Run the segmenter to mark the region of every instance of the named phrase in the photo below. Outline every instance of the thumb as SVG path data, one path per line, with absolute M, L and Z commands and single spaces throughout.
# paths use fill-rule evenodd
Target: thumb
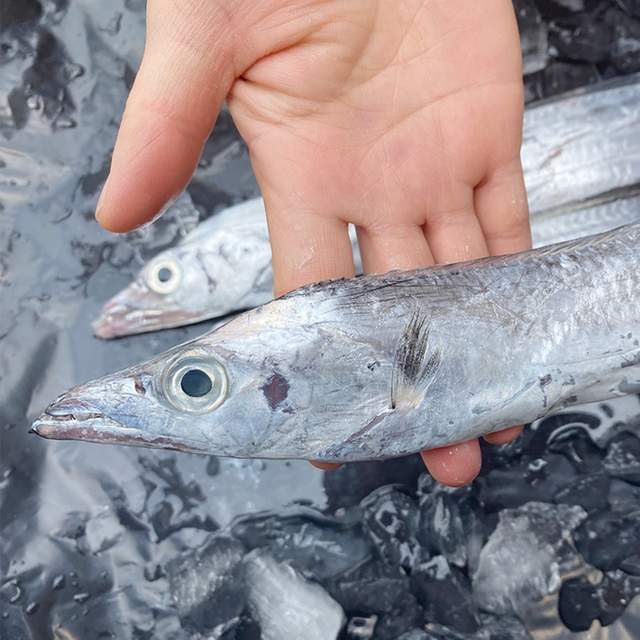
M 127 231 L 150 220 L 174 197 L 183 190 L 194 172 L 204 144 L 212 129 L 222 104 L 235 78 L 232 56 L 233 28 L 226 13 L 216 8 L 220 3 L 211 3 L 205 12 L 175 6 L 182 4 L 159 0 L 148 3 L 147 38 L 143 59 L 125 108 L 113 155 L 110 173 L 98 202 L 96 216 L 102 227 L 115 232 Z M 181 3 L 197 7 L 198 3 Z

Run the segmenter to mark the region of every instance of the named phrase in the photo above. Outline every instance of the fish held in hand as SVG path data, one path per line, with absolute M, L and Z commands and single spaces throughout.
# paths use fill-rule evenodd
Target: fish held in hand
M 338 462 L 392 457 L 459 442 L 544 416 L 556 409 L 640 391 L 640 223 L 596 236 L 514 255 L 411 271 L 357 277 L 307 286 L 241 315 L 200 338 L 174 348 L 152 360 L 75 388 L 58 399 L 34 424 L 34 430 L 45 437 L 152 446 L 234 457 L 297 458 Z

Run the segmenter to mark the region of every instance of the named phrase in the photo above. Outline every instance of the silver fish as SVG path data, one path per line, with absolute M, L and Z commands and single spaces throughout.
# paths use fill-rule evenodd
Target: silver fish
M 239 316 L 202 337 L 175 348 L 147 362 L 75 388 L 60 397 L 34 424 L 34 431 L 45 437 L 161 447 L 234 457 L 297 458 L 340 462 L 392 457 L 462 441 L 537 418 L 563 407 L 640 392 L 640 222 L 603 234 L 519 254 L 412 271 L 358 277 L 309 285 Z
M 522 158 L 529 195 L 534 246 L 542 246 L 611 229 L 640 219 L 640 194 L 628 191 L 632 186 L 640 184 L 640 76 L 633 77 L 541 103 L 526 111 Z M 110 338 L 183 325 L 223 316 L 265 303 L 272 298 L 271 254 L 263 201 L 255 199 L 226 210 L 205 221 L 179 245 L 161 253 L 142 270 L 131 285 L 107 302 L 93 326 L 96 336 Z M 360 265 L 353 228 L 351 234 L 356 266 Z M 616 197 L 603 198 L 605 193 Z
M 271 267 L 271 252 L 263 200 L 253 199 L 220 212 L 199 225 L 178 245 L 162 252 L 147 264 L 132 283 L 105 304 L 98 319 L 93 324 L 94 333 L 100 338 L 109 338 L 185 325 L 211 318 L 221 317 L 233 312 L 254 307 L 272 298 L 273 277 Z
M 533 214 L 598 196 L 640 183 L 640 73 L 624 79 L 618 79 L 541 102 L 526 111 L 521 155 L 530 209 Z

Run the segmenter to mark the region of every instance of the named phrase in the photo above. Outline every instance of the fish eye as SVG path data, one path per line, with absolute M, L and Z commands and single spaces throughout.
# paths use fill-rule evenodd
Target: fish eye
M 162 382 L 164 394 L 172 405 L 179 410 L 194 413 L 204 413 L 214 410 L 223 403 L 226 397 L 228 384 L 226 372 L 222 364 L 212 357 L 193 354 L 180 357 L 171 363 L 165 371 Z
M 179 264 L 175 261 L 170 259 L 160 259 L 149 264 L 146 270 L 145 277 L 146 282 L 150 289 L 161 294 L 169 294 L 176 290 L 179 286 L 182 274 Z
M 165 394 L 170 402 L 179 410 L 194 413 L 204 413 L 213 410 L 225 401 L 227 390 L 227 377 L 223 367 L 216 359 L 195 355 L 181 357 L 172 363 L 165 372 L 163 384 Z
M 181 388 L 184 393 L 191 397 L 200 397 L 204 396 L 210 392 L 213 385 L 212 381 L 208 374 L 200 369 L 194 368 L 185 372 L 180 382 Z

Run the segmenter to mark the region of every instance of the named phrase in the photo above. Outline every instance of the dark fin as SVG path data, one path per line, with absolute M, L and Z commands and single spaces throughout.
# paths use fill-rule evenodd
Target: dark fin
M 400 340 L 395 354 L 391 380 L 391 394 L 390 403 L 391 409 L 409 409 L 417 407 L 423 400 L 427 390 L 434 378 L 441 363 L 441 354 L 439 350 L 431 351 L 429 343 L 429 325 L 426 318 L 417 311 L 413 311 Z

